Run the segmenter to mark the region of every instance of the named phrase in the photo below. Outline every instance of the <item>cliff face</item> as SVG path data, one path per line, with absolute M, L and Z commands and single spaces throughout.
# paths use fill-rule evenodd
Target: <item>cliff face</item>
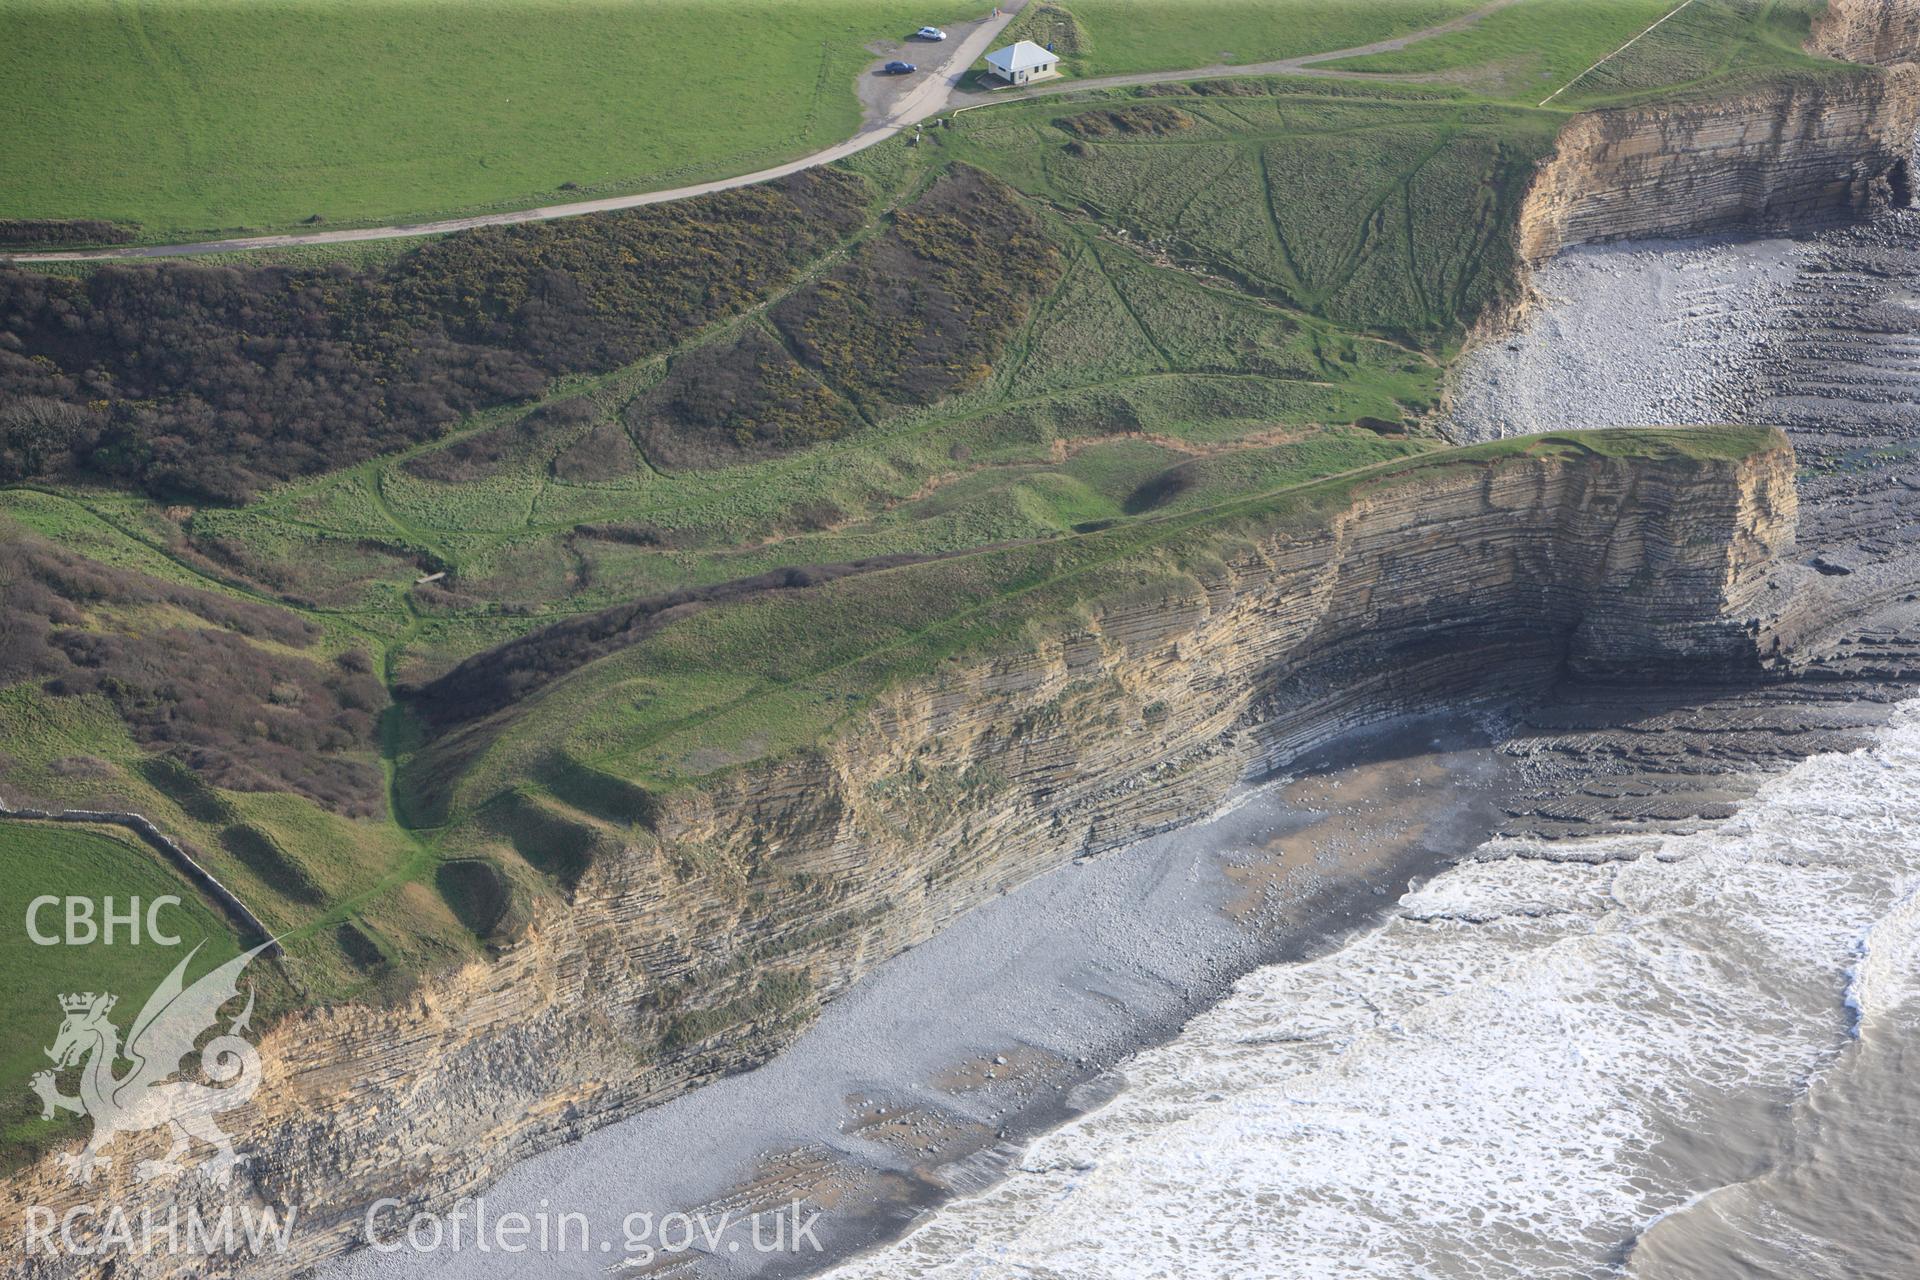
M 1809 51 L 1840 60 L 1883 65 L 1920 60 L 1920 0 L 1829 0 L 1825 8 L 1814 19 L 1807 44 Z
M 1772 84 L 1724 99 L 1588 112 L 1576 117 L 1562 130 L 1555 155 L 1543 165 L 1521 213 L 1518 237 L 1522 259 L 1536 262 L 1571 244 L 1629 237 L 1693 234 L 1742 228 L 1806 227 L 1864 215 L 1911 198 L 1910 156 L 1920 113 L 1920 67 L 1901 65 L 1884 71 Z M 1897 42 L 1897 25 L 1874 27 Z
M 238 1148 L 253 1155 L 226 1194 L 189 1177 L 147 1188 L 127 1181 L 143 1139 L 120 1137 L 109 1188 L 74 1188 L 48 1164 L 9 1185 L 0 1220 L 18 1224 L 24 1205 L 201 1203 L 210 1214 L 229 1198 L 299 1211 L 293 1251 L 254 1263 L 249 1274 L 285 1275 L 356 1242 L 367 1204 L 384 1195 L 434 1209 L 483 1186 L 515 1160 L 778 1051 L 817 1008 L 871 968 L 986 899 L 1069 858 L 1117 846 L 1211 810 L 1234 785 L 1343 730 L 1401 711 L 1547 681 L 1568 666 L 1641 680 L 1761 674 L 1771 658 L 1764 571 L 1792 541 L 1796 513 L 1791 450 L 1777 432 L 1743 457 L 1609 456 L 1550 441 L 1525 454 L 1482 449 L 1353 486 L 1329 514 L 1247 529 L 1173 597 L 1110 601 L 1074 631 L 1040 637 L 1030 649 L 891 693 L 857 729 L 805 756 L 741 768 L 710 788 L 676 794 L 632 824 L 602 812 L 610 854 L 591 865 L 568 907 L 548 906 L 505 954 L 429 983 L 401 1009 L 346 1008 L 300 1015 L 264 1036 L 265 1081 L 252 1105 L 229 1116 Z M 205 1275 L 199 1258 L 148 1258 L 119 1275 Z

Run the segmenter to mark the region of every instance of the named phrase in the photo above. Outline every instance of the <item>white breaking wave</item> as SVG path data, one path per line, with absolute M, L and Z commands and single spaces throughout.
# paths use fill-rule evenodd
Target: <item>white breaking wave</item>
M 835 1270 L 838 1280 L 925 1278 L 1328 1277 L 1457 1278 L 1585 1277 L 1615 1265 L 1642 1227 L 1711 1188 L 1752 1176 L 1778 1154 L 1785 1105 L 1847 1048 L 1855 1004 L 1868 1035 L 1877 1009 L 1912 1000 L 1920 957 L 1920 718 L 1905 714 L 1869 751 L 1811 759 L 1768 785 L 1735 819 L 1695 835 L 1562 843 L 1499 842 L 1405 898 L 1389 922 L 1314 960 L 1256 971 L 1173 1041 L 1127 1063 L 1127 1085 L 1106 1108 L 1041 1139 L 1002 1184 L 949 1206 L 903 1240 Z
M 1860 941 L 1858 961 L 1851 974 L 1845 1004 L 1856 1014 L 1855 1035 L 1864 1037 L 1877 1022 L 1913 1003 L 1920 994 L 1920 878 L 1907 882 L 1894 909 L 1867 930 Z M 1914 838 L 1920 838 L 1920 815 L 1915 816 Z

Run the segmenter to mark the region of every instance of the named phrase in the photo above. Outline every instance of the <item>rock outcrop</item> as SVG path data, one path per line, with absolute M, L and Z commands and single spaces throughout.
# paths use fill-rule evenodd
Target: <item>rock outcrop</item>
M 1884 65 L 1920 60 L 1920 0 L 1828 0 L 1824 9 L 1815 16 L 1807 43 L 1809 51 L 1848 62 Z
M 1776 81 L 1724 98 L 1592 111 L 1573 118 L 1560 133 L 1555 154 L 1543 164 L 1521 213 L 1518 238 L 1522 259 L 1539 262 L 1567 245 L 1619 238 L 1686 235 L 1741 229 L 1810 228 L 1905 204 L 1912 196 L 1910 158 L 1920 114 L 1920 67 L 1902 65 L 1880 71 L 1838 69 L 1824 77 Z
M 1109 598 L 1074 628 L 1037 637 L 1031 647 L 891 691 L 856 729 L 803 754 L 739 768 L 717 783 L 619 813 L 617 786 L 602 791 L 594 810 L 547 817 L 592 825 L 600 847 L 565 906 L 550 902 L 500 955 L 428 982 L 399 1008 L 349 1007 L 298 1014 L 263 1037 L 266 1079 L 250 1107 L 233 1113 L 236 1144 L 251 1157 L 226 1193 L 190 1177 L 142 1186 L 125 1178 L 156 1135 L 123 1135 L 108 1187 L 74 1187 L 50 1162 L 8 1184 L 0 1220 L 21 1223 L 23 1206 L 198 1204 L 207 1216 L 241 1203 L 299 1213 L 292 1251 L 247 1263 L 245 1274 L 283 1276 L 359 1242 L 367 1206 L 380 1196 L 435 1210 L 482 1187 L 514 1161 L 777 1052 L 818 1008 L 882 960 L 928 937 L 956 915 L 1067 859 L 1112 848 L 1210 811 L 1235 785 L 1336 734 L 1399 712 L 1542 685 L 1569 670 L 1642 681 L 1763 677 L 1775 659 L 1766 574 L 1795 537 L 1793 453 L 1778 433 L 1751 432 L 1717 455 L 1653 436 L 1611 436 L 1604 452 L 1563 437 L 1466 450 L 1329 486 L 1321 503 L 1241 519 L 1215 555 L 1188 563 L 1181 589 Z M 131 1259 L 115 1275 L 212 1275 L 203 1258 Z M 94 1274 L 93 1259 L 35 1274 Z

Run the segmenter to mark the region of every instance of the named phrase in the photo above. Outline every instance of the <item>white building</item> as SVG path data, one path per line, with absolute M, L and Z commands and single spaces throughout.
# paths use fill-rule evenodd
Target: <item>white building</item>
M 1058 75 L 1057 65 L 1059 60 L 1056 54 L 1031 41 L 1021 40 L 1014 44 L 987 54 L 985 60 L 992 75 L 1010 84 L 1022 85 Z

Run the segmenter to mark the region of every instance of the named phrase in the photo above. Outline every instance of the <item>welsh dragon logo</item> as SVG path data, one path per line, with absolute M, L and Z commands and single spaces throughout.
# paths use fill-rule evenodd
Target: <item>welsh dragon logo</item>
M 168 1078 L 181 1071 L 202 1033 L 218 1024 L 220 1007 L 238 995 L 237 981 L 245 966 L 272 942 L 246 952 L 186 986 L 183 977 L 199 946 L 195 947 L 155 989 L 128 1030 L 124 1045 L 110 1016 L 118 997 L 104 993 L 68 994 L 59 999 L 65 1016 L 53 1046 L 45 1051 L 56 1069 L 36 1072 L 28 1083 L 43 1103 L 42 1119 L 52 1119 L 58 1109 L 82 1114 L 94 1121 L 91 1138 L 80 1152 L 60 1155 L 60 1165 L 82 1183 L 91 1183 L 95 1170 L 111 1161 L 100 1153 L 117 1135 L 168 1126 L 172 1143 L 162 1159 L 141 1161 L 134 1173 L 142 1182 L 182 1171 L 181 1159 L 195 1139 L 215 1149 L 202 1173 L 224 1186 L 237 1162 L 232 1144 L 215 1117 L 250 1100 L 260 1081 L 261 1065 L 256 1048 L 242 1037 L 254 1010 L 250 987 L 245 1008 L 199 1052 L 201 1073 L 214 1085 Z M 55 1072 L 82 1064 L 77 1098 L 60 1093 Z M 123 1060 L 131 1065 L 118 1075 L 114 1068 Z

